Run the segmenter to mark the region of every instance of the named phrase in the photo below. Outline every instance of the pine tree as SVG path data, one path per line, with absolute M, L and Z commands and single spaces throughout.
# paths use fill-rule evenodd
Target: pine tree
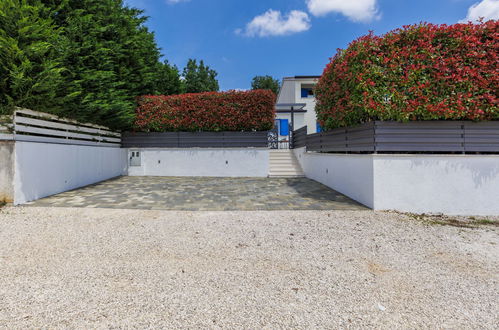
M 279 92 L 280 87 L 280 83 L 279 80 L 273 78 L 272 76 L 267 75 L 265 76 L 256 76 L 252 79 L 252 83 L 251 85 L 253 90 L 260 89 L 267 89 L 271 90 L 277 95 Z
M 182 93 L 184 89 L 183 84 L 180 78 L 180 74 L 178 68 L 174 65 L 170 65 L 166 59 L 163 63 L 158 63 L 157 75 L 156 82 L 156 93 L 162 95 L 177 95 Z
M 183 71 L 182 75 L 184 79 L 186 93 L 199 93 L 204 92 L 219 91 L 219 85 L 217 79 L 216 80 L 217 72 L 214 70 L 209 68 L 209 66 L 205 65 L 203 60 L 201 60 L 198 66 L 196 59 L 189 59 L 187 64 Z

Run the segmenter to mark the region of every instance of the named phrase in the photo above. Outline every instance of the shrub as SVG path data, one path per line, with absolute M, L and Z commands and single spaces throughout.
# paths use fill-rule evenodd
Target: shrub
M 316 89 L 318 119 L 326 129 L 353 125 L 372 120 L 392 120 L 399 121 L 422 120 L 499 120 L 498 102 L 499 80 L 498 68 L 499 34 L 499 21 L 489 21 L 484 23 L 476 24 L 435 25 L 426 23 L 403 27 L 380 37 L 371 33 L 352 42 L 346 50 L 339 50 L 326 67 Z
M 139 105 L 136 112 L 135 130 L 152 131 L 158 132 L 173 131 L 260 131 L 272 129 L 275 115 L 274 109 L 275 101 L 275 94 L 267 89 L 241 92 L 234 91 L 224 92 L 211 92 L 195 94 L 187 94 L 172 96 L 143 96 L 138 99 Z

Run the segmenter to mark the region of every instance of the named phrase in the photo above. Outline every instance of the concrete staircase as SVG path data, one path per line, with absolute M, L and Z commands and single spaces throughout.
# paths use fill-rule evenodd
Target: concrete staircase
M 269 177 L 303 177 L 304 173 L 292 150 L 283 149 L 281 150 L 270 150 L 270 170 Z

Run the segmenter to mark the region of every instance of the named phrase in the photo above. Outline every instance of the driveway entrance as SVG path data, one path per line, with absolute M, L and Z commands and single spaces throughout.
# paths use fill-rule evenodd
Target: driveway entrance
M 110 180 L 82 188 L 38 200 L 28 204 L 36 206 L 75 207 L 99 208 L 132 209 L 179 210 L 190 211 L 261 210 L 366 210 L 367 208 L 345 196 L 315 181 L 305 178 L 218 178 L 196 177 L 133 177 L 127 176 Z

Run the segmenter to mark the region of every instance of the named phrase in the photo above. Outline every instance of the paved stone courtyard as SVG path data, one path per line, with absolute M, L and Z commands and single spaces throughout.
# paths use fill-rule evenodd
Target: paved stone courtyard
M 218 178 L 196 177 L 128 177 L 118 178 L 49 197 L 30 203 L 34 206 L 76 207 L 99 208 L 197 211 L 272 210 L 365 210 L 365 207 L 345 196 L 315 181 L 305 178 Z

